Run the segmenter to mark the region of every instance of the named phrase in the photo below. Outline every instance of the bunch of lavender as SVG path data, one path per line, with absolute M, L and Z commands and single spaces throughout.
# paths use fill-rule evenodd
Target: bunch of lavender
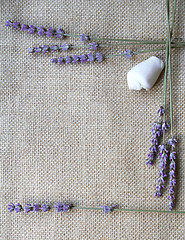
M 174 3 L 174 9 L 172 21 L 171 30 L 170 31 L 169 14 L 169 0 L 167 0 L 167 29 L 168 35 L 167 33 L 166 56 L 166 64 L 164 78 L 164 83 L 162 100 L 163 106 L 158 109 L 159 119 L 158 123 L 156 123 L 156 127 L 152 129 L 154 137 L 151 144 L 153 144 L 150 148 L 150 152 L 146 163 L 152 165 L 153 165 L 153 159 L 156 152 L 156 148 L 158 144 L 156 137 L 163 136 L 163 144 L 159 146 L 159 156 L 160 162 L 159 166 L 160 170 L 159 173 L 159 177 L 157 181 L 158 185 L 156 187 L 155 196 L 160 197 L 164 188 L 165 178 L 167 175 L 166 171 L 166 167 L 168 159 L 170 160 L 170 169 L 169 173 L 170 177 L 170 182 L 169 195 L 168 197 L 170 210 L 172 211 L 174 204 L 175 194 L 174 187 L 176 183 L 175 174 L 175 166 L 176 152 L 174 151 L 175 145 L 177 141 L 173 136 L 173 119 L 172 96 L 172 87 L 171 64 L 171 38 L 173 31 L 173 24 L 176 5 L 176 0 Z M 170 125 L 165 121 L 166 103 L 167 81 L 167 71 L 169 71 L 170 96 Z M 165 144 L 165 131 L 170 127 L 171 129 L 171 139 L 169 139 L 168 144 L 169 145 Z

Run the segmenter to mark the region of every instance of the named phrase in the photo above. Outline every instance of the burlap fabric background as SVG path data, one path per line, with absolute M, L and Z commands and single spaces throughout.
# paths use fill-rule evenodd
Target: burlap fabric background
M 100 0 L 38 1 L 34 0 L 14 1 L 1 0 L 1 32 L 2 112 L 2 196 L 2 240 L 17 239 L 116 239 L 185 239 L 185 214 L 115 212 L 106 215 L 102 211 L 82 210 L 74 210 L 69 213 L 58 213 L 53 210 L 46 213 L 9 213 L 6 208 L 10 202 L 25 204 L 41 203 L 71 202 L 77 206 L 97 207 L 101 205 L 118 204 L 120 208 L 151 209 L 168 210 L 167 189 L 161 199 L 154 198 L 154 194 L 158 172 L 158 160 L 153 168 L 145 165 L 145 160 L 150 144 L 152 123 L 157 119 L 156 110 L 160 106 L 163 81 L 163 73 L 153 89 L 147 92 L 144 90 L 137 92 L 127 90 L 126 74 L 131 67 L 153 55 L 149 54 L 138 55 L 129 60 L 122 57 L 112 58 L 101 63 L 69 65 L 58 66 L 50 63 L 50 59 L 54 56 L 63 56 L 78 53 L 89 53 L 87 49 L 72 50 L 67 53 L 27 54 L 27 48 L 47 44 L 60 44 L 60 40 L 28 34 L 22 31 L 5 27 L 6 20 L 19 21 L 23 23 L 56 28 L 63 27 L 66 33 L 79 34 L 83 33 L 98 37 L 130 38 L 145 39 L 166 39 L 166 14 L 165 1 L 154 0 L 120 1 Z M 184 143 L 185 137 L 185 113 L 184 109 L 185 83 L 185 55 L 184 50 L 173 50 L 173 83 L 175 135 L 178 139 L 177 154 L 177 194 L 175 210 L 185 210 L 185 167 L 184 163 L 185 155 Z M 177 4 L 177 11 L 174 29 L 174 36 L 185 40 L 185 1 L 179 0 Z M 105 54 L 121 53 L 126 49 L 113 47 L 99 50 Z M 66 38 L 63 42 L 81 45 L 80 39 Z M 165 51 L 155 54 L 165 61 Z M 143 49 L 142 45 L 134 49 Z

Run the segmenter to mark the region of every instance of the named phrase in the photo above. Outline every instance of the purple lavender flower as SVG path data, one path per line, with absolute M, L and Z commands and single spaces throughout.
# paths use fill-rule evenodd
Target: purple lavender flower
M 13 25 L 14 28 L 19 28 L 20 27 L 20 23 L 18 22 L 14 22 Z
M 168 144 L 173 147 L 175 147 L 175 146 L 177 142 L 177 140 L 173 138 L 171 139 L 169 139 Z
M 129 59 L 130 58 L 132 57 L 133 53 L 131 50 L 127 49 L 124 51 L 126 52 L 120 53 L 126 56 L 125 57 Z
M 173 177 L 170 181 L 170 187 L 177 185 L 176 184 L 176 179 L 174 178 L 173 180 Z
M 21 30 L 26 31 L 28 30 L 29 26 L 25 24 L 22 24 L 21 26 Z
M 67 204 L 63 203 L 62 206 L 62 212 L 69 212 L 72 206 L 71 202 L 70 204 Z
M 52 60 L 51 58 L 51 63 L 57 63 L 59 61 L 55 58 L 53 58 Z
M 80 58 L 80 62 L 83 63 L 87 62 L 87 55 L 84 54 L 79 56 Z
M 156 188 L 155 196 L 156 196 L 160 197 L 162 194 L 162 189 L 164 188 L 164 184 L 165 182 L 164 178 L 167 176 L 165 171 L 166 169 L 166 165 L 168 157 L 168 152 L 169 152 L 166 145 L 160 145 L 159 148 L 160 163 L 159 166 L 160 170 L 159 174 L 159 178 L 157 180 L 158 184 Z
M 176 152 L 171 152 L 170 155 L 170 160 L 175 160 L 176 158 Z
M 64 30 L 62 29 L 58 29 L 55 34 L 56 37 L 60 39 L 62 39 L 64 35 Z
M 13 23 L 9 20 L 7 22 L 6 20 L 6 25 L 4 26 L 12 27 Z
M 72 56 L 73 60 L 72 62 L 74 63 L 78 63 L 79 61 L 79 56 L 78 55 L 74 55 Z
M 70 47 L 70 45 L 66 44 L 64 44 L 58 47 L 64 51 L 67 51 Z
M 27 213 L 31 211 L 32 211 L 33 207 L 32 208 L 31 204 L 26 204 L 25 209 L 26 214 Z
M 60 48 L 56 45 L 54 45 L 50 47 L 51 51 L 54 52 L 58 50 Z
M 88 53 L 90 54 L 87 54 L 88 59 L 86 60 L 92 62 L 95 60 L 95 57 L 93 53 Z
M 52 37 L 56 34 L 55 33 L 54 29 L 50 27 L 50 29 L 49 27 L 45 33 L 48 37 Z
M 40 210 L 42 210 L 44 212 L 49 211 L 50 207 L 46 204 L 42 204 L 44 205 L 41 207 L 40 206 Z
M 59 57 L 58 60 L 58 64 L 63 64 L 64 62 L 64 61 L 63 57 Z
M 152 166 L 153 166 L 154 162 L 154 158 L 156 154 L 157 150 L 158 142 L 157 138 L 161 135 L 161 122 L 155 122 L 153 125 L 152 131 L 153 137 L 151 141 L 152 145 L 152 146 L 149 147 L 150 153 L 149 152 L 148 157 L 146 161 L 146 164 L 148 164 Z
M 34 51 L 37 53 L 40 53 L 42 50 L 42 48 L 40 47 L 35 47 Z
M 9 212 L 13 212 L 15 208 L 15 206 L 12 202 L 9 206 L 8 204 L 8 208 Z
M 104 212 L 105 213 L 106 213 L 110 212 L 114 210 L 114 208 L 115 208 L 119 205 L 115 205 L 111 206 L 100 206 L 100 208 L 103 208 Z
M 34 52 L 34 48 L 28 48 L 28 53 L 33 53 Z
M 40 26 L 42 27 L 37 27 L 37 31 L 38 35 L 43 36 L 44 36 L 44 35 L 46 31 L 47 30 L 43 27 L 45 26 Z
M 15 203 L 15 209 L 13 209 L 17 212 L 15 213 L 21 212 L 22 208 L 23 207 L 19 204 L 21 203 L 17 203 L 16 205 Z
M 104 58 L 102 54 L 100 53 L 96 53 L 96 58 L 98 62 L 104 61 L 103 60 Z
M 50 49 L 49 46 L 45 45 L 44 44 L 42 49 L 43 53 L 49 52 Z
M 33 207 L 32 211 L 34 212 L 38 212 L 40 209 L 40 205 L 38 204 L 34 204 Z
M 170 127 L 169 123 L 165 121 L 162 125 L 162 133 L 165 129 L 166 130 Z
M 66 56 L 65 59 L 65 60 L 67 64 L 72 62 L 72 58 L 70 56 Z
M 160 117 L 164 114 L 164 110 L 163 106 L 160 106 L 157 111 L 157 113 L 159 116 Z
M 54 204 L 54 209 L 55 207 L 57 212 L 61 212 L 63 208 L 62 209 L 62 205 L 61 202 L 58 202 L 55 206 Z
M 167 198 L 169 201 L 169 207 L 171 211 L 172 211 L 172 210 L 174 206 L 173 199 L 174 201 L 175 197 L 174 195 L 170 196 L 172 195 L 168 196 Z
M 96 43 L 95 42 L 91 43 L 88 43 L 88 47 L 89 45 L 88 49 L 93 50 L 98 50 L 96 49 L 100 46 Z
M 169 174 L 171 178 L 175 178 L 175 170 L 173 169 L 171 170 L 170 170 Z
M 89 36 L 85 35 L 86 34 L 81 34 L 81 41 L 85 41 L 89 40 Z
M 30 25 L 27 31 L 30 33 L 28 34 L 33 34 L 36 30 L 35 26 L 31 25 Z

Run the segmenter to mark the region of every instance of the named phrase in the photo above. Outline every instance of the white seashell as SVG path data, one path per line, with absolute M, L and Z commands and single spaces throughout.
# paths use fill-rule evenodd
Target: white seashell
M 154 56 L 153 56 L 148 59 L 138 64 L 130 70 L 127 74 L 127 79 L 128 85 L 130 90 L 140 90 L 143 88 L 147 90 L 151 89 L 157 80 L 164 67 L 164 64 L 162 60 Z

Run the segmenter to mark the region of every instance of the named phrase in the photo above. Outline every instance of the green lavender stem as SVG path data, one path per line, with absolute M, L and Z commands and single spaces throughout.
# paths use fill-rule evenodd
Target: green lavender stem
M 157 210 L 153 210 L 137 209 L 122 209 L 116 208 L 112 211 L 126 211 L 130 212 L 128 211 L 133 212 L 146 212 L 161 213 L 185 213 L 185 211 L 169 211 Z M 84 207 L 72 207 L 72 209 L 92 210 L 101 210 L 102 212 L 102 208 L 85 207 Z
M 166 1 L 168 4 L 167 16 L 168 26 L 168 32 L 169 40 L 168 38 L 169 46 L 168 45 L 169 53 L 169 60 L 168 58 L 169 64 L 169 74 L 170 90 L 170 114 L 171 130 L 171 136 L 173 139 L 173 114 L 172 99 L 172 83 L 171 68 L 171 43 L 170 45 L 171 40 L 172 30 L 170 33 L 170 29 L 169 14 L 169 0 L 166 0 Z M 172 21 L 172 25 L 173 27 L 173 23 Z M 175 14 L 174 12 L 173 17 Z M 175 7 L 174 10 L 175 12 Z M 174 22 L 174 17 L 173 20 Z
M 170 37 L 172 37 L 174 24 L 175 15 L 176 7 L 176 0 L 174 0 L 174 6 L 172 20 L 171 29 L 170 33 Z
M 120 39 L 108 38 L 104 38 L 92 37 L 90 38 L 91 40 L 95 39 L 93 40 L 107 41 L 111 41 L 126 42 L 140 43 L 143 44 L 166 44 L 166 41 L 160 41 L 144 40 L 128 39 Z M 64 34 L 64 36 L 75 37 L 79 37 L 80 39 L 81 35 L 68 34 Z M 185 42 L 180 42 L 173 41 L 171 42 L 172 44 L 185 45 Z

